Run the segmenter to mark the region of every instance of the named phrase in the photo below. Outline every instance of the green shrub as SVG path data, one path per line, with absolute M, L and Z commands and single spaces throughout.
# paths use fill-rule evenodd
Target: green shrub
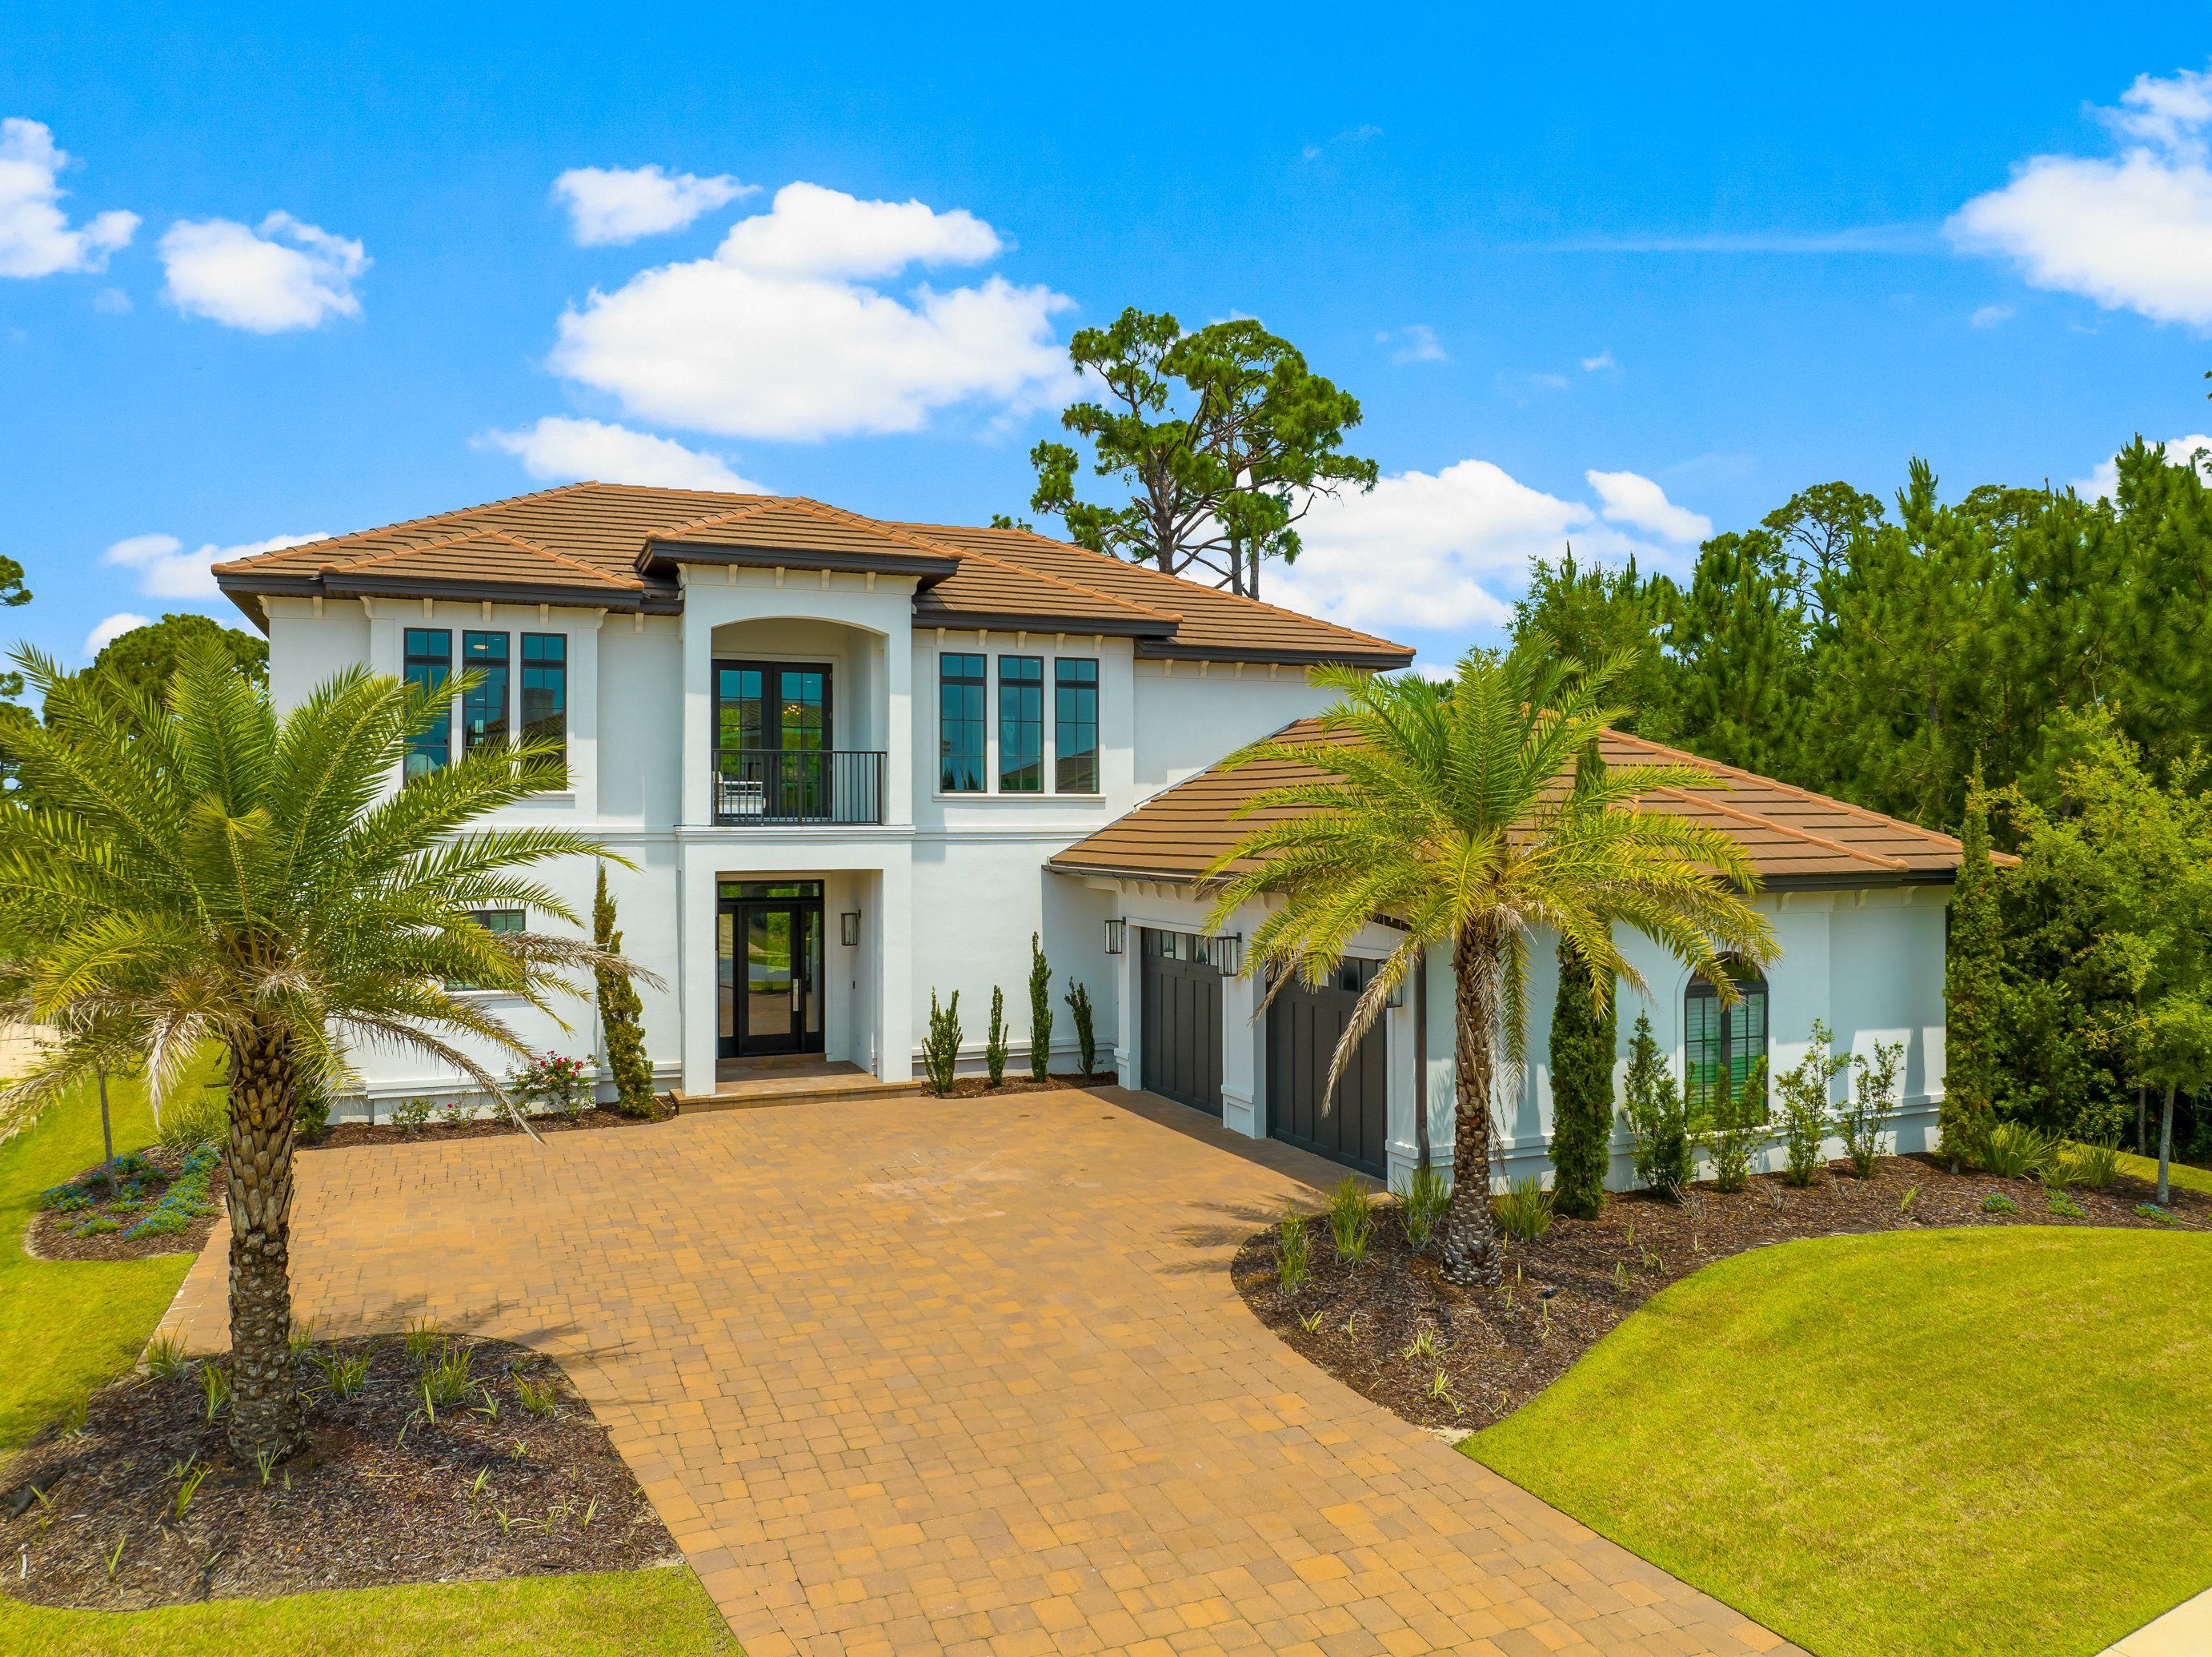
M 2170 1226 L 2176 1223 L 2175 1216 L 2167 1209 L 2153 1203 L 2145 1203 L 2136 1205 L 2131 1211 L 2135 1216 L 2153 1221 L 2163 1226 Z
M 2001 1120 L 1985 1128 L 1973 1144 L 1972 1155 L 1976 1165 L 1984 1173 L 2007 1179 L 2039 1179 L 2056 1171 L 2061 1146 L 2057 1139 L 2027 1124 Z
M 1349 1173 L 1333 1191 L 1329 1212 L 1330 1227 L 1338 1255 L 1356 1265 L 1363 1262 L 1370 1245 L 1374 1228 L 1370 1202 L 1361 1178 Z
M 1449 1204 L 1449 1184 L 1434 1167 L 1424 1164 L 1391 1189 L 1401 1226 L 1409 1244 L 1418 1252 L 1425 1250 Z
M 1882 1152 L 1881 1144 L 1897 1107 L 1895 1088 L 1904 1052 L 1902 1044 L 1877 1043 L 1873 1061 L 1862 1055 L 1852 1060 L 1858 1071 L 1854 1095 L 1838 1112 L 1842 1136 L 1858 1178 L 1872 1178 Z
M 1528 1177 L 1510 1181 L 1507 1193 L 1492 1197 L 1492 1208 L 1498 1223 L 1510 1239 L 1531 1243 L 1548 1231 L 1553 1218 L 1553 1193 L 1543 1188 L 1540 1177 Z
M 1603 1203 L 1613 1112 L 1612 1071 L 1616 1042 L 1614 1011 L 1609 990 L 1601 1002 L 1583 956 L 1564 944 L 1557 951 L 1559 977 L 1550 1037 L 1550 1083 L 1554 1122 L 1549 1153 L 1554 1173 L 1554 1202 L 1559 1211 L 1577 1218 L 1594 1217 Z
M 229 1130 L 228 1091 L 221 1087 L 203 1088 L 171 1101 L 163 1110 L 157 1141 L 169 1153 L 181 1157 L 202 1144 L 227 1145 Z
M 524 1113 L 560 1112 L 573 1123 L 592 1102 L 596 1084 L 594 1070 L 588 1077 L 585 1061 L 548 1051 L 517 1068 L 509 1077 L 509 1093 Z M 451 1108 L 472 1115 L 472 1110 L 456 1100 Z
M 617 1109 L 625 1117 L 648 1120 L 657 1114 L 653 1086 L 653 1066 L 646 1051 L 641 1022 L 642 1003 L 628 975 L 595 966 L 594 972 L 604 1040 L 605 1063 L 617 1088 Z M 620 955 L 623 934 L 616 929 L 617 906 L 607 888 L 605 864 L 599 870 L 593 913 L 594 939 L 600 947 L 612 954 Z
M 1287 1208 L 1279 1224 L 1279 1274 L 1283 1292 L 1294 1295 L 1306 1280 L 1310 1270 L 1310 1241 L 1307 1234 L 1305 1215 Z
M 1785 1177 L 1789 1184 L 1801 1188 L 1809 1186 L 1826 1163 L 1823 1149 L 1830 1128 L 1831 1085 L 1835 1076 L 1849 1068 L 1849 1057 L 1832 1053 L 1832 1035 L 1822 1021 L 1816 1020 L 1812 1026 L 1807 1054 L 1793 1069 L 1778 1079 L 1776 1087 L 1782 1097 L 1781 1119 L 1787 1158 Z
M 2069 1184 L 2081 1184 L 2099 1191 L 2106 1189 L 2120 1172 L 2120 1154 L 2117 1142 L 2089 1143 L 2075 1142 L 2066 1147 L 2063 1161 L 2064 1177 Z
M 175 1179 L 172 1180 L 159 1203 L 125 1233 L 126 1241 L 155 1236 L 183 1234 L 198 1217 L 213 1210 L 208 1186 L 224 1154 L 222 1148 L 214 1143 L 202 1143 L 186 1156 Z
M 1048 1080 L 1050 1043 L 1054 1020 L 1048 961 L 1039 947 L 1039 934 L 1032 933 L 1032 969 L 1030 979 L 1030 1070 L 1033 1080 L 1042 1081 Z
M 1070 976 L 1070 993 L 1065 998 L 1071 1008 L 1078 1040 L 1079 1065 L 1083 1080 L 1087 1082 L 1095 1072 L 1097 1052 L 1094 1024 L 1094 1011 L 1086 987 Z
M 1727 1194 L 1747 1190 L 1750 1159 L 1766 1138 L 1765 1058 L 1753 1059 L 1740 1087 L 1734 1082 L 1731 1065 L 1724 1061 L 1718 1067 L 1717 1088 L 1702 1136 L 1715 1163 L 1717 1190 Z
M 419 1098 L 411 1098 L 390 1112 L 389 1121 L 404 1132 L 411 1133 L 428 1124 L 434 1112 L 434 1106 L 428 1100 Z
M 310 1143 L 319 1140 L 326 1130 L 331 1109 L 331 1103 L 319 1083 L 303 1077 L 295 1083 L 294 1111 L 295 1139 Z
M 995 1088 L 1002 1084 L 1009 1046 L 1003 1012 L 1003 993 L 1001 988 L 994 985 L 985 1052 L 987 1068 L 990 1086 Z
M 2000 1192 L 1990 1192 L 1984 1197 L 1980 1206 L 1982 1210 L 1988 1213 L 2012 1215 L 2019 1213 L 2018 1204 L 2009 1197 Z
M 1639 1015 L 1632 1038 L 1630 1063 L 1626 1082 L 1626 1104 L 1620 1118 L 1635 1141 L 1634 1164 L 1638 1185 L 1669 1197 L 1689 1185 L 1694 1171 L 1687 1107 L 1653 1037 L 1648 1015 Z
M 2065 1217 L 2087 1219 L 2087 1213 L 2063 1190 L 2050 1189 L 2045 1191 L 2048 1210 L 2051 1214 Z
M 425 1369 L 424 1384 L 434 1403 L 442 1405 L 459 1403 L 471 1390 L 472 1355 L 469 1347 L 449 1344 L 436 1361 Z
M 933 988 L 929 1035 L 924 1047 L 925 1071 L 931 1091 L 939 1098 L 950 1093 L 954 1084 L 962 1034 L 957 1011 L 959 991 L 953 991 L 949 1006 L 940 1009 L 936 991 Z

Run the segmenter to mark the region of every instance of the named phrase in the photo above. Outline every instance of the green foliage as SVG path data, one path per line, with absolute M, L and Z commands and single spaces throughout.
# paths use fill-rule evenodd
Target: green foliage
M 2046 1191 L 2047 1210 L 2051 1215 L 2065 1218 L 2087 1219 L 2087 1214 L 2064 1191 L 2053 1189 Z
M 340 1399 L 349 1399 L 358 1395 L 366 1387 L 369 1361 L 366 1355 L 348 1356 L 335 1353 L 315 1353 L 311 1359 L 321 1371 L 331 1391 Z
M 1972 1144 L 1971 1159 L 1978 1169 L 2001 1178 L 2027 1179 L 2043 1178 L 2057 1171 L 2061 1161 L 2061 1143 L 2029 1124 L 2013 1122 L 1990 1123 Z
M 165 1104 L 158 1131 L 158 1142 L 170 1154 L 182 1155 L 202 1144 L 227 1145 L 229 1130 L 228 1092 L 220 1088 L 198 1088 L 180 1093 Z
M 191 1364 L 185 1354 L 185 1343 L 181 1334 L 172 1332 L 157 1336 L 148 1344 L 143 1361 L 149 1375 L 158 1380 L 168 1380 L 180 1378 L 190 1371 Z
M 963 1034 L 957 1012 L 959 991 L 953 991 L 949 1005 L 940 1010 L 936 991 L 933 989 L 929 1033 L 924 1046 L 924 1070 L 932 1092 L 939 1098 L 949 1093 L 954 1084 Z
M 1030 509 L 1062 516 L 1071 539 L 1096 551 L 1154 564 L 1166 575 L 1206 569 L 1234 592 L 1257 594 L 1259 564 L 1268 557 L 1295 559 L 1300 546 L 1295 527 L 1316 496 L 1334 496 L 1346 484 L 1371 490 L 1379 473 L 1376 463 L 1340 454 L 1344 433 L 1362 417 L 1358 401 L 1310 370 L 1297 350 L 1249 319 L 1218 322 L 1186 334 L 1174 316 L 1129 308 L 1108 327 L 1079 329 L 1070 342 L 1071 360 L 1105 388 L 1105 400 L 1077 402 L 1061 415 L 1062 427 L 1091 443 L 1095 476 L 1115 478 L 1129 496 L 1125 505 L 1092 505 L 1076 497 L 1079 453 L 1069 445 L 1041 441 L 1030 453 L 1038 480 Z
M 1511 1179 L 1506 1192 L 1492 1197 L 1492 1206 L 1501 1229 L 1512 1240 L 1531 1243 L 1549 1230 L 1553 1216 L 1553 1193 L 1542 1186 L 1540 1177 L 1532 1176 Z
M 1009 1053 L 1008 1032 L 1004 1017 L 1004 1000 L 1002 990 L 994 984 L 985 1051 L 986 1063 L 990 1087 L 996 1087 L 1002 1084 L 1006 1063 Z
M 1613 1002 L 1609 984 L 1601 996 L 1583 957 L 1564 945 L 1558 951 L 1559 978 L 1550 1034 L 1550 1077 L 1554 1124 L 1550 1154 L 1554 1171 L 1554 1201 L 1559 1211 L 1575 1218 L 1591 1218 L 1604 1202 L 1604 1179 L 1609 1166 L 1613 1111 L 1612 1070 L 1616 1042 Z
M 1032 968 L 1029 982 L 1030 1008 L 1030 1070 L 1033 1080 L 1042 1081 L 1048 1080 L 1051 1037 L 1054 1017 L 1052 1003 L 1050 965 L 1039 947 L 1039 934 L 1032 933 Z
M 1998 1192 L 1987 1193 L 1980 1204 L 1981 1211 L 1993 1214 L 2016 1215 L 2019 1211 L 2018 1204 L 2009 1196 Z
M 1634 1167 L 1638 1185 L 1672 1199 L 1691 1183 L 1695 1167 L 1688 1107 L 1656 1043 L 1648 1015 L 1639 1014 L 1632 1035 L 1621 1120 L 1634 1139 Z
M 1792 1186 L 1808 1187 L 1826 1164 L 1824 1145 L 1831 1127 L 1831 1088 L 1834 1078 L 1850 1068 L 1849 1056 L 1832 1053 L 1832 1035 L 1822 1020 L 1815 1020 L 1811 1029 L 1808 1052 L 1799 1063 L 1776 1081 L 1782 1099 L 1781 1123 L 1786 1153 L 1785 1179 Z
M 1641 577 L 1633 557 L 1618 571 L 1599 564 L 1578 567 L 1570 545 L 1557 564 L 1540 558 L 1532 561 L 1527 592 L 1516 604 L 1516 639 L 1548 641 L 1564 656 L 1586 663 L 1607 662 L 1625 652 L 1633 652 L 1633 664 L 1624 674 L 1614 694 L 1626 707 L 1618 726 L 1655 740 L 1671 741 L 1677 717 L 1678 669 L 1656 647 L 1680 599 L 1680 590 L 1664 574 Z
M 1279 1275 L 1281 1288 L 1287 1295 L 1295 1295 L 1310 1275 L 1311 1242 L 1307 1232 L 1305 1216 L 1295 1209 L 1287 1208 L 1279 1222 Z
M 1953 892 L 1946 970 L 1946 1058 L 1939 1150 L 1955 1161 L 1971 1152 L 1980 1125 L 1995 1108 L 2002 1057 L 2002 961 L 2005 941 L 1996 890 L 1998 877 L 1990 861 L 1989 803 L 1977 754 L 1966 797 L 1960 866 Z
M 1449 1184 L 1436 1168 L 1424 1164 L 1401 1178 L 1391 1189 L 1402 1228 L 1409 1244 L 1418 1252 L 1425 1250 L 1443 1219 L 1450 1201 Z
M 1071 974 L 1069 980 L 1069 992 L 1064 999 L 1070 1007 L 1077 1035 L 1080 1072 L 1086 1083 L 1095 1073 L 1097 1046 L 1094 1023 L 1094 1009 L 1085 985 L 1075 980 Z
M 1767 1137 L 1768 1112 L 1765 1087 L 1767 1060 L 1762 1057 L 1753 1060 L 1741 1085 L 1735 1082 L 1731 1064 L 1720 1063 L 1716 1089 L 1702 1136 L 1715 1164 L 1717 1190 L 1727 1194 L 1747 1190 L 1750 1160 Z
M 392 1108 L 389 1114 L 389 1121 L 404 1132 L 411 1133 L 428 1124 L 433 1117 L 435 1106 L 426 1098 L 414 1097 Z
M 617 1088 L 617 1109 L 625 1117 L 648 1119 L 659 1114 L 653 1091 L 653 1065 L 645 1048 L 641 1000 L 629 975 L 603 964 L 594 969 L 606 1065 Z M 593 910 L 593 935 L 596 945 L 610 958 L 620 958 L 623 935 L 617 927 L 617 905 L 609 891 L 605 863 L 599 867 Z
M 1902 1044 L 1877 1042 L 1873 1060 L 1859 1054 L 1853 1061 L 1856 1070 L 1855 1094 L 1839 1111 L 1838 1125 L 1858 1178 L 1871 1178 L 1882 1152 L 1881 1144 L 1898 1106 L 1896 1088 L 1904 1051 Z
M 1349 1174 L 1333 1190 L 1328 1217 L 1333 1238 L 1338 1255 L 1356 1265 L 1364 1260 L 1371 1242 L 1374 1227 L 1370 1201 L 1363 1180 L 1357 1174 Z
M 410 1320 L 404 1332 L 404 1341 L 409 1358 L 419 1366 L 427 1366 L 431 1360 L 433 1352 L 440 1347 L 444 1338 L 443 1331 L 434 1320 L 425 1317 Z
M 461 1402 L 471 1389 L 472 1353 L 467 1346 L 450 1343 L 424 1371 L 424 1385 L 435 1404 L 449 1405 Z
M 2100 1191 L 2107 1188 L 2121 1170 L 2119 1149 L 2116 1142 L 2076 1143 L 2066 1147 L 2063 1158 L 2064 1176 L 2069 1184 L 2079 1184 Z

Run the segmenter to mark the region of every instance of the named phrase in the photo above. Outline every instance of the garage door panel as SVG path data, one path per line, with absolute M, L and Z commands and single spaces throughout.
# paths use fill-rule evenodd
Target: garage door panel
M 1324 1109 L 1322 1093 L 1337 1045 L 1350 1026 L 1358 995 L 1340 981 L 1319 990 L 1295 982 L 1278 992 L 1268 1016 L 1267 1094 L 1270 1136 L 1380 1178 L 1384 1176 L 1387 1154 L 1388 1039 L 1380 1020 L 1347 1058 L 1333 1109 Z M 1360 964 L 1347 964 L 1355 976 L 1370 970 Z
M 1218 1116 L 1221 1112 L 1221 974 L 1208 960 L 1189 957 L 1202 952 L 1203 941 L 1192 935 L 1164 934 L 1144 928 L 1139 930 L 1142 1029 L 1139 1042 L 1142 1066 L 1141 1084 L 1146 1089 Z M 1172 956 L 1163 952 L 1163 939 L 1182 953 Z

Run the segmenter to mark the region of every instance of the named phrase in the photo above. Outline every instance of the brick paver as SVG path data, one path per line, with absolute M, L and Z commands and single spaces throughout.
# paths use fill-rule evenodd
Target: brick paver
M 1342 1171 L 1278 1144 L 1253 1145 L 1164 1100 L 1111 1089 L 961 1100 L 899 1099 L 690 1116 L 653 1129 L 319 1152 L 302 1157 L 293 1233 L 299 1313 L 326 1334 L 397 1329 L 416 1315 L 556 1353 L 598 1411 L 751 1656 L 1024 1657 L 1083 1653 L 1528 1657 L 1580 1649 L 1671 1657 L 1796 1649 L 1338 1385 L 1282 1345 L 1243 1307 L 1224 1269 L 1237 1242 L 1292 1198 L 1310 1206 Z M 171 1314 L 204 1344 L 222 1343 L 221 1234 Z

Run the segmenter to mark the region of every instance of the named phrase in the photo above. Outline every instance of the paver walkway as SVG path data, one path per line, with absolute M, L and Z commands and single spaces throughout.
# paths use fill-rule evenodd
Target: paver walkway
M 294 1235 L 299 1313 L 327 1335 L 397 1327 L 416 1314 L 556 1352 L 605 1421 L 749 1653 L 1013 1657 L 1064 1652 L 1361 1654 L 1728 1654 L 1795 1649 L 1345 1389 L 1284 1347 L 1243 1307 L 1224 1269 L 1237 1244 L 1293 1197 L 1310 1204 L 1342 1171 L 1280 1145 L 1253 1145 L 1166 1101 L 1111 1089 L 969 1100 L 897 1100 L 698 1115 L 649 1129 L 310 1153 L 301 1159 Z M 222 1343 L 221 1235 L 179 1300 L 202 1345 Z

